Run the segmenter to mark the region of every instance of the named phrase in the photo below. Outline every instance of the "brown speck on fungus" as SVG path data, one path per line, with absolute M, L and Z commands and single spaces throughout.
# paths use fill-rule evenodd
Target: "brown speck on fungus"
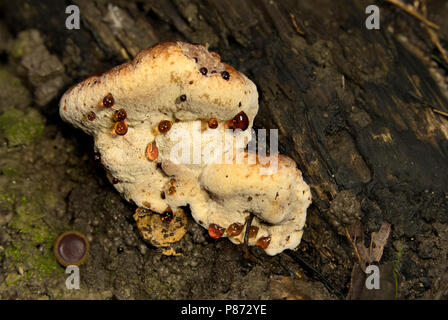
M 102 102 L 102 106 L 106 107 L 107 108 L 111 108 L 114 104 L 114 98 L 111 93 L 109 93 L 103 98 Z
M 160 133 L 164 133 L 168 132 L 171 128 L 172 126 L 172 122 L 168 120 L 162 120 L 158 125 L 158 129 Z
M 54 247 L 54 253 L 57 260 L 62 266 L 74 265 L 78 266 L 84 263 L 88 255 L 89 250 L 90 246 L 87 237 L 81 233 L 73 230 L 65 232 L 59 236 L 55 242 Z
M 116 122 L 114 126 L 114 132 L 118 135 L 125 135 L 127 133 L 128 129 L 128 127 L 125 121 L 118 121 L 120 122 Z

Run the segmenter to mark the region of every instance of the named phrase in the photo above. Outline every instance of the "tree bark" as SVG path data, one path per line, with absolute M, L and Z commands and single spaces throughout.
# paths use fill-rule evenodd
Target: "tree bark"
M 448 119 L 432 109 L 448 112 L 447 98 L 439 89 L 428 68 L 425 56 L 412 48 L 412 38 L 406 42 L 388 28 L 398 19 L 405 21 L 413 32 L 422 32 L 418 22 L 390 5 L 381 5 L 381 30 L 368 30 L 365 26 L 365 8 L 372 1 L 323 1 L 222 0 L 218 1 L 181 0 L 128 2 L 124 1 L 73 1 L 81 9 L 81 30 L 66 30 L 65 25 L 65 6 L 64 2 L 47 0 L 27 4 L 3 3 L 10 13 L 5 19 L 18 31 L 28 28 L 37 28 L 45 35 L 48 46 L 63 62 L 72 84 L 90 74 L 104 71 L 133 57 L 142 49 L 163 41 L 176 40 L 207 44 L 226 61 L 254 81 L 260 93 L 260 110 L 255 121 L 255 128 L 279 129 L 279 151 L 293 157 L 312 189 L 313 203 L 308 211 L 307 226 L 298 252 L 339 289 L 347 291 L 351 269 L 356 260 L 352 247 L 343 230 L 359 220 L 364 224 L 366 235 L 378 230 L 383 221 L 392 224 L 392 234 L 382 259 L 395 261 L 398 244 L 406 247 L 405 260 L 420 261 L 420 247 L 411 240 L 421 235 L 435 240 L 433 224 L 437 222 L 446 226 L 448 222 L 447 180 L 448 174 Z M 432 279 L 447 263 L 437 259 L 437 266 L 428 266 L 424 274 Z M 56 115 L 56 104 L 50 104 L 45 112 Z

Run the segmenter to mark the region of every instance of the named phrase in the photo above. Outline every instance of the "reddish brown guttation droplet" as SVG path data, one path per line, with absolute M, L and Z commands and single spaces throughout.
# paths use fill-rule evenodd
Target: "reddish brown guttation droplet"
M 187 100 L 187 96 L 184 94 L 179 97 L 179 98 L 181 102 L 183 102 Z
M 239 129 L 243 130 L 243 131 L 247 129 L 249 125 L 249 120 L 247 116 L 244 112 L 240 112 L 234 117 L 232 121 L 233 129 Z
M 168 194 L 171 195 L 177 194 L 176 193 L 176 187 L 174 186 L 170 186 L 168 190 Z
M 127 117 L 127 114 L 125 110 L 124 109 L 120 109 L 116 111 L 115 112 L 112 118 L 114 122 L 124 121 Z
M 230 75 L 227 71 L 223 71 L 221 74 L 221 75 L 224 80 L 228 80 L 230 79 Z
M 119 180 L 118 179 L 114 177 L 113 179 L 112 177 L 112 184 L 118 184 L 119 182 Z
M 128 129 L 128 127 L 125 121 L 118 121 L 120 122 L 116 122 L 114 126 L 114 130 L 117 135 L 125 135 L 127 133 Z
M 100 152 L 94 152 L 94 161 L 98 161 L 97 162 L 101 161 L 101 156 Z
M 199 68 L 201 69 L 199 70 L 202 75 L 207 75 L 208 71 L 208 69 L 204 67 L 201 67 L 203 68 Z
M 96 114 L 92 111 L 87 114 L 87 119 L 90 121 L 94 121 L 96 118 Z
M 154 161 L 158 156 L 158 150 L 155 140 L 147 145 L 145 153 L 147 158 L 152 161 Z
M 218 123 L 217 119 L 213 118 L 212 118 L 208 120 L 208 124 L 209 128 L 214 129 L 216 129 L 218 127 Z
M 256 237 L 257 234 L 259 229 L 257 226 L 250 226 L 249 231 L 249 238 L 252 238 Z
M 216 224 L 210 224 L 208 228 L 208 232 L 211 238 L 216 239 L 218 239 L 222 237 L 226 229 Z
M 114 98 L 110 92 L 109 94 L 104 97 L 102 103 L 103 106 L 107 108 L 111 108 L 114 104 Z
M 169 208 L 168 208 L 160 215 L 163 222 L 168 223 L 172 221 L 174 217 L 174 215 L 171 209 Z
M 269 245 L 271 240 L 271 236 L 266 236 L 268 237 L 262 237 L 257 240 L 256 245 L 264 249 L 266 249 Z
M 172 122 L 168 120 L 162 120 L 158 125 L 158 129 L 160 133 L 164 133 L 168 132 L 171 128 L 172 126 Z
M 232 223 L 227 229 L 227 233 L 229 237 L 233 236 L 237 236 L 241 233 L 243 229 L 243 225 L 239 223 Z

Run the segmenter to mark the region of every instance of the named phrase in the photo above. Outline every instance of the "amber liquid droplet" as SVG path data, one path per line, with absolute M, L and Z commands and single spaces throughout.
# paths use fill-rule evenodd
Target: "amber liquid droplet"
M 159 132 L 164 133 L 168 132 L 171 128 L 172 126 L 172 122 L 168 120 L 163 120 L 158 124 L 158 128 Z
M 152 161 L 156 159 L 157 159 L 158 155 L 158 150 L 155 140 L 147 145 L 146 151 L 145 153 L 147 158 Z
M 117 135 L 125 135 L 127 133 L 128 129 L 128 128 L 127 124 L 123 121 L 118 121 L 120 122 L 116 122 L 114 126 L 114 130 Z
M 174 215 L 171 209 L 166 209 L 161 215 L 161 220 L 166 223 L 168 223 L 172 221 L 174 217 Z
M 96 114 L 92 111 L 87 114 L 87 119 L 90 121 L 94 121 L 96 118 Z
M 173 195 L 176 194 L 176 187 L 172 186 L 170 188 L 169 186 L 168 193 L 169 195 Z
M 266 249 L 269 245 L 271 240 L 271 236 L 266 236 L 268 237 L 262 237 L 257 240 L 256 245 L 264 249 Z
M 237 236 L 241 233 L 243 229 L 243 225 L 239 223 L 232 223 L 227 229 L 227 233 L 229 237 L 233 236 Z
M 224 80 L 228 80 L 230 79 L 230 75 L 227 71 L 223 71 L 221 74 L 221 75 Z
M 240 112 L 233 118 L 232 122 L 233 128 L 234 130 L 239 129 L 243 130 L 243 131 L 247 129 L 249 125 L 249 120 L 247 116 L 244 112 Z
M 208 228 L 208 232 L 211 238 L 216 239 L 218 239 L 222 237 L 226 229 L 216 224 L 210 224 Z
M 259 229 L 257 226 L 251 226 L 249 229 L 249 238 L 253 238 L 256 237 L 257 234 Z
M 114 104 L 114 99 L 112 95 L 112 94 L 109 93 L 109 94 L 104 97 L 102 103 L 103 106 L 107 108 L 111 108 Z
M 211 118 L 210 120 L 209 118 L 208 124 L 209 128 L 214 129 L 216 129 L 218 126 L 218 122 L 215 118 Z
M 120 109 L 116 111 L 115 112 L 113 116 L 113 120 L 114 122 L 123 121 L 127 118 L 127 114 L 125 110 L 124 109 Z

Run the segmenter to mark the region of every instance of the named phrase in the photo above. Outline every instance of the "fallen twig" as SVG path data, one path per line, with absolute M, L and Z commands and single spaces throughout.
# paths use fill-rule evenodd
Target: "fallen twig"
M 439 26 L 432 22 L 427 19 L 419 13 L 410 5 L 405 4 L 403 3 L 399 0 L 385 0 L 388 2 L 394 5 L 416 18 L 429 27 L 434 29 L 439 31 L 440 27 Z

